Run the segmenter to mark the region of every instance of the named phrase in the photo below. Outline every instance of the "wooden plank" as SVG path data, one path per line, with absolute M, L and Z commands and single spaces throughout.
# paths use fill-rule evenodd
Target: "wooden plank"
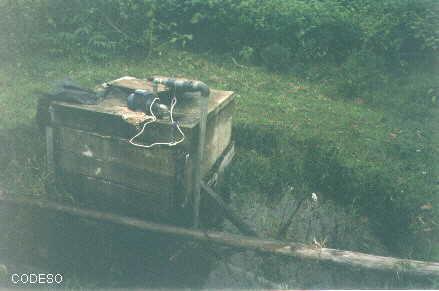
M 227 147 L 223 154 L 219 157 L 215 163 L 209 171 L 204 180 L 207 186 L 213 187 L 218 184 L 220 184 L 223 182 L 224 174 L 225 169 L 229 166 L 232 161 L 235 154 L 235 148 L 233 140 Z
M 111 162 L 113 161 L 124 165 L 142 170 L 152 171 L 162 175 L 170 176 L 174 176 L 176 164 L 175 155 L 176 149 L 168 147 L 155 147 L 148 149 L 135 147 L 126 140 L 109 136 L 105 136 L 94 133 L 63 127 L 59 127 L 57 131 L 58 132 L 56 140 L 58 149 L 68 151 L 80 155 L 93 158 L 104 161 Z
M 203 179 L 203 173 L 202 169 L 204 158 L 203 158 L 205 150 L 206 130 L 207 122 L 208 106 L 209 100 L 206 98 L 200 98 L 199 101 L 199 112 L 200 118 L 199 127 L 198 142 L 196 143 L 197 147 L 197 154 L 194 160 L 194 184 L 193 197 L 194 222 L 193 224 L 195 228 L 199 228 L 199 213 L 201 198 L 201 183 Z
M 203 179 L 207 185 L 211 186 L 222 183 L 224 169 L 229 165 L 233 158 L 235 153 L 234 144 L 235 143 L 231 142 L 220 156 L 215 162 L 209 170 L 207 174 L 205 174 Z M 190 157 L 189 157 L 185 164 L 184 174 L 182 183 L 184 186 L 183 190 L 186 191 L 186 197 L 190 197 L 186 200 L 188 200 L 190 204 L 192 200 L 190 199 L 193 189 L 193 178 L 192 164 L 193 162 Z
M 182 125 L 187 128 L 193 128 L 199 124 L 199 111 L 198 98 L 188 98 L 186 99 L 182 97 L 178 99 L 178 103 L 175 109 L 174 115 L 177 119 L 181 119 Z M 216 115 L 234 101 L 235 96 L 232 91 L 221 91 L 212 89 L 209 97 L 208 108 L 208 119 Z
M 53 175 L 55 170 L 54 157 L 54 132 L 53 127 L 49 126 L 45 126 L 46 140 L 46 154 L 47 170 L 49 175 L 51 176 Z
M 239 249 L 246 249 L 281 256 L 332 263 L 345 266 L 351 268 L 360 268 L 398 273 L 406 273 L 411 275 L 439 277 L 439 262 L 435 262 L 423 261 L 373 255 L 359 252 L 317 247 L 316 246 L 293 242 L 287 242 L 269 239 L 262 239 L 214 231 L 197 230 L 150 222 L 128 217 L 86 209 L 82 209 L 51 202 L 24 200 L 7 198 L 0 196 L 0 201 L 14 205 L 28 206 L 65 213 L 78 217 L 108 222 L 140 230 L 147 231 L 176 236 L 189 239 L 233 247 Z
M 187 171 L 186 167 L 188 162 L 188 156 L 187 152 L 181 151 L 175 151 L 174 158 L 175 156 L 175 191 L 172 197 L 173 199 L 172 203 L 177 207 L 175 208 L 181 209 L 185 208 L 187 203 L 189 203 L 188 198 L 190 193 L 185 183 L 185 176 L 187 175 Z
M 231 143 L 232 133 L 232 116 L 234 109 L 234 103 L 232 102 L 229 106 L 212 117 L 208 122 L 207 127 L 206 138 L 206 142 L 204 152 L 204 156 L 202 164 L 202 171 L 205 176 L 220 156 L 224 153 L 227 147 Z
M 116 87 L 132 91 L 138 89 L 144 90 L 151 91 L 153 90 L 153 86 L 151 82 L 145 79 L 140 79 L 130 76 L 125 76 L 118 79 L 109 82 L 110 85 Z M 165 87 L 162 84 L 158 85 L 158 91 L 164 91 Z
M 89 110 L 84 110 L 80 107 L 65 106 L 68 103 L 52 102 L 54 119 L 51 121 L 54 125 L 72 128 L 92 132 L 98 133 L 102 135 L 115 136 L 127 139 L 133 136 L 137 133 L 136 127 L 126 122 L 121 118 L 115 118 L 115 116 L 107 113 L 97 112 Z M 152 132 L 156 132 L 152 130 L 146 133 Z
M 231 223 L 236 226 L 239 231 L 244 234 L 252 236 L 257 237 L 259 236 L 257 232 L 237 215 L 235 210 L 228 205 L 222 198 L 219 194 L 218 194 L 211 188 L 202 182 L 201 186 L 205 193 L 207 193 L 215 202 L 217 206 L 222 211 L 226 218 L 228 218 Z
M 175 181 L 174 177 L 167 176 L 158 174 L 152 171 L 144 171 L 115 162 L 107 162 L 82 155 L 80 155 L 70 152 L 60 150 L 56 152 L 57 164 L 62 170 L 96 178 L 99 179 L 104 179 L 116 183 L 121 184 L 134 189 L 151 193 L 157 193 L 157 195 L 168 195 L 169 193 L 173 193 L 175 186 Z
M 224 173 L 225 169 L 230 165 L 235 155 L 235 147 L 234 142 L 233 140 L 227 148 L 224 155 L 221 158 L 217 171 L 220 176 Z
M 193 182 L 193 156 L 192 158 L 193 153 L 191 152 L 187 152 L 185 156 L 185 159 L 183 163 L 183 172 L 182 181 L 183 199 L 181 205 L 184 207 L 188 207 L 186 206 L 192 205 L 192 192 L 193 186 L 192 188 Z
M 203 182 L 207 185 L 213 189 L 217 188 L 222 189 L 221 185 L 224 181 L 224 170 L 229 164 L 234 155 L 234 146 L 233 141 L 221 156 L 215 163 L 212 168 L 206 176 Z M 224 216 L 224 212 L 217 204 L 214 199 L 210 198 L 209 195 L 203 193 L 201 201 L 201 220 L 203 223 L 204 227 L 213 226 L 217 225 L 222 222 Z M 224 197 L 228 196 L 226 193 Z
M 53 123 L 58 126 L 67 127 L 97 133 L 102 135 L 113 136 L 125 139 L 130 139 L 138 132 L 138 128 L 133 124 L 133 120 L 142 121 L 146 118 L 144 113 L 128 110 L 125 104 L 125 100 L 114 98 L 110 98 L 97 105 L 85 105 L 73 104 L 62 102 L 52 102 L 53 112 Z M 233 110 L 233 93 L 226 91 L 217 91 L 213 90 L 213 96 L 209 102 L 208 129 L 207 145 L 214 149 L 216 148 L 217 154 L 221 152 L 221 144 L 218 144 L 218 139 L 212 140 L 213 137 L 224 134 L 227 136 L 221 139 L 226 146 L 228 143 L 228 137 L 231 133 L 231 117 Z M 175 111 L 176 120 L 178 120 L 186 136 L 186 141 L 178 146 L 189 151 L 193 148 L 197 141 L 198 119 L 198 110 L 193 108 L 193 104 L 184 102 L 179 102 Z M 148 144 L 154 141 L 168 141 L 172 140 L 173 129 L 168 121 L 161 120 L 149 125 L 142 136 L 138 138 L 138 142 Z M 216 121 L 220 122 L 223 132 L 219 131 L 215 124 Z M 214 155 L 209 162 L 211 166 L 213 161 L 218 157 Z M 224 118 L 217 116 L 227 116 L 227 121 L 223 120 Z M 179 109 L 182 115 L 179 117 Z M 187 120 L 195 118 L 195 120 L 189 121 Z M 196 111 L 191 113 L 191 109 Z
M 58 110 L 62 109 L 59 107 L 63 107 L 63 111 L 75 111 L 79 110 L 97 113 L 97 118 L 104 118 L 106 122 L 109 122 L 108 118 L 112 118 L 116 120 L 122 119 L 128 121 L 131 119 L 138 120 L 145 120 L 147 117 L 145 113 L 132 111 L 127 108 L 126 101 L 127 96 L 114 97 L 108 98 L 96 105 L 91 105 L 77 104 L 58 101 L 52 102 L 52 105 Z M 176 119 L 180 122 L 182 128 L 192 128 L 198 125 L 199 119 L 198 98 L 187 98 L 185 101 L 184 98 L 179 98 L 174 114 Z M 215 115 L 235 99 L 232 91 L 223 91 L 211 90 L 211 95 L 209 99 L 208 110 L 208 118 Z M 158 120 L 157 123 L 166 125 L 168 122 L 165 120 Z
M 84 110 L 80 107 L 72 106 L 65 106 L 57 102 L 53 102 L 53 112 L 54 117 L 52 123 L 59 127 L 66 127 L 89 132 L 97 133 L 104 136 L 111 136 L 128 140 L 138 133 L 141 126 L 137 127 L 118 116 L 103 112 Z M 155 122 L 148 125 L 143 134 L 136 139 L 136 142 L 144 144 L 150 144 L 153 142 L 168 142 L 173 140 L 173 134 L 174 130 L 169 122 L 165 123 Z M 188 136 L 187 140 L 181 144 L 174 148 L 191 148 L 190 140 L 191 130 L 183 128 L 184 133 Z
M 170 203 L 169 195 L 159 194 L 155 193 L 141 192 L 135 189 L 103 179 L 99 179 L 70 172 L 64 171 L 60 174 L 64 177 L 68 177 L 64 184 L 65 189 L 72 193 L 75 203 L 91 208 L 103 211 L 108 211 L 119 214 L 142 218 L 157 219 L 168 221 L 173 212 L 172 210 L 174 206 Z
M 132 125 L 126 122 L 120 118 L 116 118 L 108 113 L 97 112 L 82 110 L 76 107 L 66 107 L 58 104 L 54 104 L 54 118 L 53 123 L 61 127 L 66 127 L 100 134 L 102 136 L 112 136 L 121 139 L 129 139 L 137 133 L 137 129 Z M 210 168 L 223 151 L 230 141 L 232 132 L 232 124 L 233 102 L 218 114 L 210 117 L 207 124 L 207 137 L 203 165 L 203 172 Z M 168 141 L 172 139 L 172 129 L 169 124 L 153 123 L 147 127 L 143 135 L 137 140 L 142 143 L 148 144 L 154 141 Z M 192 129 L 183 129 L 187 139 L 177 148 L 184 148 L 193 155 L 197 154 L 194 150 L 198 136 L 197 127 Z
M 195 126 L 198 122 L 199 114 L 198 109 L 199 107 L 197 103 L 198 98 L 180 97 L 178 100 L 178 105 L 175 109 L 175 115 L 177 118 L 182 117 L 186 117 L 186 122 L 182 121 L 183 126 L 189 126 L 184 124 L 191 120 L 192 125 L 190 127 Z M 210 92 L 208 108 L 208 114 L 215 115 L 235 99 L 232 91 L 223 91 L 211 89 Z M 140 89 L 149 91 L 153 91 L 153 86 L 152 82 L 145 79 L 140 79 L 130 76 L 125 76 L 108 83 L 112 86 L 125 90 L 125 92 Z M 159 84 L 158 87 L 158 92 L 160 97 L 164 97 L 170 92 L 163 85 Z M 164 99 L 169 99 L 173 96 L 169 96 L 170 97 Z M 118 96 L 123 98 L 124 96 Z
M 46 125 L 50 125 L 50 115 L 49 111 L 50 101 L 47 97 L 43 96 L 38 98 L 36 114 L 36 122 L 40 129 L 44 129 Z
M 232 134 L 232 117 L 234 110 L 234 102 L 230 102 L 226 108 L 225 108 L 215 116 L 210 117 L 207 122 L 206 139 L 203 162 L 202 160 L 202 169 L 203 177 L 205 177 L 208 172 L 221 155 L 223 154 L 231 142 Z M 186 149 L 190 155 L 190 159 L 193 160 L 197 154 L 196 149 L 197 149 L 196 145 L 198 140 L 198 127 L 196 127 L 190 131 L 185 131 L 186 141 L 190 144 L 195 146 L 191 147 L 187 147 Z

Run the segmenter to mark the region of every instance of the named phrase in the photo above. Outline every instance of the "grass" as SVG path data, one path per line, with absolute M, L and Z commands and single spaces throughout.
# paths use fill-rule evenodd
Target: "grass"
M 0 69 L 0 81 L 3 89 L 0 94 L 0 185 L 11 193 L 18 195 L 44 196 L 47 176 L 44 167 L 44 139 L 34 122 L 38 91 L 48 91 L 53 81 L 69 77 L 88 87 L 125 75 L 130 75 L 142 78 L 155 74 L 178 76 L 203 80 L 213 88 L 235 91 L 237 104 L 234 119 L 234 136 L 238 146 L 238 154 L 229 175 L 230 186 L 234 192 L 243 193 L 242 199 L 252 199 L 253 195 L 266 196 L 268 203 L 276 203 L 291 185 L 306 184 L 307 189 L 320 192 L 334 200 L 357 209 L 359 215 L 365 216 L 381 238 L 389 245 L 399 242 L 401 253 L 423 258 L 431 258 L 431 254 L 418 245 L 434 242 L 435 228 L 434 224 L 436 171 L 434 157 L 437 152 L 437 142 L 434 138 L 434 123 L 430 123 L 429 108 L 437 105 L 417 105 L 409 98 L 428 93 L 435 81 L 428 74 L 409 74 L 385 87 L 367 91 L 364 96 L 354 96 L 350 99 L 341 98 L 331 91 L 331 79 L 313 79 L 289 73 L 279 74 L 255 66 L 239 67 L 222 55 L 196 55 L 186 52 L 170 51 L 160 57 L 144 60 L 125 58 L 113 58 L 104 63 L 81 62 L 74 59 L 54 59 L 43 56 L 24 56 L 18 62 L 4 61 Z M 420 210 L 422 205 L 434 205 L 433 210 Z M 413 85 L 423 80 L 433 80 L 419 86 Z

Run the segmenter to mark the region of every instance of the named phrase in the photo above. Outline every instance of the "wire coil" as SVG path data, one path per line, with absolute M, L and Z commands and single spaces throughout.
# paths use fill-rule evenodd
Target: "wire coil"
M 158 120 L 153 111 L 152 108 L 154 104 L 160 98 L 155 97 L 149 107 L 150 116 L 150 120 L 147 120 L 143 125 L 141 130 L 134 136 L 129 140 L 129 143 L 137 147 L 146 148 L 151 148 L 159 145 L 174 146 L 179 144 L 185 140 L 185 136 L 178 123 L 174 120 L 173 115 L 174 108 L 177 103 L 177 99 L 174 94 L 171 102 L 170 113 L 170 118 L 172 126 L 174 126 L 180 134 L 181 138 L 177 141 L 165 142 L 155 142 L 148 145 L 137 143 L 134 140 L 144 133 L 146 126 Z

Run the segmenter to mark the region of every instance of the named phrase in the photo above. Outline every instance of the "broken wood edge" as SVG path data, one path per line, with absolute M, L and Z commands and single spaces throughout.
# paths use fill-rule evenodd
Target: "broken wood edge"
M 299 258 L 299 259 L 323 261 L 351 267 L 411 274 L 419 276 L 439 276 L 439 262 L 433 262 L 378 256 L 357 252 L 326 248 L 319 248 L 299 243 L 255 238 L 247 236 L 231 234 L 222 232 L 197 230 L 150 222 L 134 218 L 98 211 L 63 205 L 58 203 L 42 201 L 35 201 L 27 199 L 12 199 L 0 194 L 0 201 L 6 204 L 20 206 L 37 207 L 44 210 L 51 210 L 89 219 L 108 222 L 147 231 L 171 235 L 176 235 L 185 238 L 214 243 L 240 249 L 248 249 L 271 254 Z

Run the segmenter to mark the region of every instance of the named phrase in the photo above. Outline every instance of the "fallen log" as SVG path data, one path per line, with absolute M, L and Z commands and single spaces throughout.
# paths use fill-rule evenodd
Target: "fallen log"
M 214 231 L 207 231 L 191 229 L 149 222 L 133 218 L 97 211 L 69 206 L 51 202 L 26 200 L 22 199 L 13 199 L 0 196 L 0 201 L 11 205 L 36 207 L 45 210 L 52 210 L 84 218 L 113 223 L 142 230 L 171 235 L 175 235 L 194 240 L 209 242 L 231 247 L 242 249 L 248 249 L 271 254 L 284 256 L 295 257 L 300 259 L 324 261 L 347 266 L 376 270 L 389 271 L 400 273 L 407 273 L 412 275 L 433 276 L 439 276 L 439 263 L 371 255 L 363 253 L 311 246 L 299 243 L 262 239 Z

